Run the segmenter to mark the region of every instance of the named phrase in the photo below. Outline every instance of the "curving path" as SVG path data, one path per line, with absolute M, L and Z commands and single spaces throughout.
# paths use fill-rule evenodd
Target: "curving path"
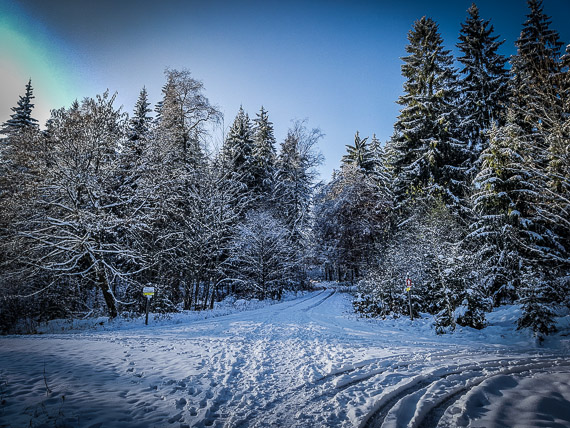
M 420 427 L 479 426 L 535 426 L 570 427 L 570 361 L 563 351 L 541 351 L 521 336 L 519 341 L 472 333 L 437 337 L 431 331 L 407 320 L 385 322 L 361 320 L 350 314 L 350 303 L 346 295 L 330 290 L 320 290 L 298 299 L 255 310 L 187 324 L 93 333 L 0 338 L 0 427 L 40 426 L 99 427 Z

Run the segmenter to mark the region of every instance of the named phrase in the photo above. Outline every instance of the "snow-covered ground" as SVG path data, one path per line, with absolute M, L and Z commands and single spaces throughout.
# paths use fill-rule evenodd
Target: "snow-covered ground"
M 517 308 L 504 308 L 490 315 L 491 326 L 482 332 L 466 329 L 450 335 L 435 336 L 429 319 L 365 320 L 351 315 L 350 296 L 328 289 L 307 294 L 297 299 L 207 319 L 174 318 L 145 326 L 140 322 L 111 324 L 72 333 L 0 337 L 0 427 L 240 427 L 257 426 L 288 427 L 570 427 L 570 336 L 559 335 L 539 347 L 526 332 L 514 331 Z

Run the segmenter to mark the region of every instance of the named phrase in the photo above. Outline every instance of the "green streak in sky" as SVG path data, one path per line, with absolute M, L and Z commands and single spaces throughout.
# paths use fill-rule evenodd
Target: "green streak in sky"
M 49 110 L 69 105 L 77 95 L 73 74 L 65 55 L 66 51 L 58 41 L 53 37 L 38 23 L 32 21 L 18 5 L 0 0 L 0 56 L 2 64 L 0 68 L 0 123 L 5 121 L 11 113 L 10 108 L 16 105 L 19 95 L 23 94 L 26 82 L 31 78 L 35 97 L 34 101 L 36 106 L 33 113 L 42 125 L 49 116 Z

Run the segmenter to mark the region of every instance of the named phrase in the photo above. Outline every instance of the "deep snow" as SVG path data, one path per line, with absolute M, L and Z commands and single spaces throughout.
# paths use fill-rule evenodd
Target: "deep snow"
M 257 304 L 258 309 L 243 311 L 244 302 L 234 302 L 234 314 L 226 308 L 213 313 L 219 317 L 206 319 L 181 315 L 144 325 L 139 321 L 106 323 L 90 330 L 76 323 L 76 332 L 0 338 L 0 427 L 46 426 L 113 427 L 236 427 L 259 426 L 290 427 L 462 427 L 570 427 L 570 337 L 561 334 L 540 346 L 527 333 L 514 330 L 518 309 L 510 306 L 490 315 L 491 326 L 481 332 L 469 329 L 436 337 L 430 319 L 363 320 L 351 314 L 350 296 L 327 288 L 276 305 Z

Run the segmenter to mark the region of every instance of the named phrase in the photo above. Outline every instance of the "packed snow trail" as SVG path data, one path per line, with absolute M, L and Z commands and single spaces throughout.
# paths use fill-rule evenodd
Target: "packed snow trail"
M 201 321 L 87 333 L 0 338 L 0 427 L 44 426 L 101 427 L 382 427 L 538 426 L 570 427 L 570 365 L 567 342 L 562 340 L 546 352 L 537 347 L 521 333 L 513 332 L 508 325 L 483 332 L 469 330 L 452 335 L 436 336 L 426 320 L 362 320 L 350 314 L 350 296 L 329 289 L 313 292 L 301 298 L 253 310 Z

